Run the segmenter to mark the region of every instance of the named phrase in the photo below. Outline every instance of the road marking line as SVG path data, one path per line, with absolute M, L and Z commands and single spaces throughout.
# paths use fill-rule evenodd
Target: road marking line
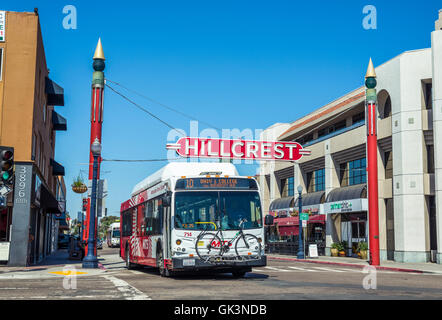
M 105 275 L 104 278 L 112 282 L 115 286 L 123 295 L 127 300 L 151 300 L 151 298 L 139 290 L 122 280 L 110 275 Z
M 346 272 L 344 271 L 343 271 L 335 269 L 324 268 L 320 267 L 311 267 L 313 268 L 325 271 L 334 272 Z
M 362 273 L 362 270 L 349 269 L 345 269 L 341 268 L 338 270 L 343 270 L 345 272 L 349 272 L 347 271 L 358 273 Z
M 289 266 L 287 267 L 295 270 L 303 271 L 312 272 L 318 272 L 318 270 L 304 269 L 304 268 Z
M 48 273 L 54 274 L 66 276 L 79 275 L 84 274 L 88 274 L 85 272 L 73 271 L 69 270 L 67 271 L 58 271 L 50 272 Z
M 279 269 L 275 267 L 266 266 L 265 268 L 271 270 L 282 272 L 290 272 L 290 270 L 280 269 Z

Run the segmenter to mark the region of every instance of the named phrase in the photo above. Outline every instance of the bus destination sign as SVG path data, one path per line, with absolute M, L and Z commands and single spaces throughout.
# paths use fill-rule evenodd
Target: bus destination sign
M 190 190 L 194 189 L 196 190 L 213 189 L 250 189 L 257 190 L 257 184 L 254 179 L 236 178 L 224 178 L 206 177 L 204 178 L 191 178 L 179 179 L 176 184 L 176 190 Z

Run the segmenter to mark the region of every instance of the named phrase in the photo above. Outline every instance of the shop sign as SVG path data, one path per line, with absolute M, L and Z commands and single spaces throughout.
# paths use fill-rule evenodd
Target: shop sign
M 6 17 L 6 12 L 4 11 L 0 11 L 0 42 L 5 42 L 5 35 L 6 21 L 5 23 Z
M 308 221 L 309 219 L 309 215 L 308 213 L 304 213 L 304 212 L 300 214 L 300 220 L 304 221 Z
M 302 213 L 306 213 L 310 215 L 316 214 L 320 214 L 321 212 L 321 207 L 318 203 L 318 205 L 315 205 L 302 207 Z M 293 212 L 294 212 L 296 216 L 299 212 L 299 208 L 294 208 Z
M 310 155 L 311 151 L 304 149 L 299 143 L 293 142 L 279 142 L 257 141 L 234 139 L 221 139 L 199 138 L 183 137 L 173 144 L 167 144 L 167 149 L 172 150 L 176 150 L 177 154 L 183 157 L 190 158 L 205 158 L 228 159 L 254 160 L 289 161 L 296 161 L 305 155 Z
M 324 210 L 326 214 L 340 213 L 353 212 L 366 211 L 367 209 L 367 199 L 354 199 L 350 200 L 347 200 L 329 203 L 324 204 L 326 210 Z
M 9 259 L 9 254 L 10 242 L 0 242 L 0 261 L 8 261 Z
M 312 258 L 317 258 L 318 256 L 318 248 L 316 244 L 310 244 L 309 247 L 309 257 Z

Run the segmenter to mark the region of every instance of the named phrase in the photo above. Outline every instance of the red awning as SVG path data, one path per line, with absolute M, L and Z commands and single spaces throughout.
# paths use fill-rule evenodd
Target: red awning
M 279 235 L 281 236 L 285 236 L 298 235 L 299 233 L 299 227 L 297 226 L 284 226 L 279 228 Z

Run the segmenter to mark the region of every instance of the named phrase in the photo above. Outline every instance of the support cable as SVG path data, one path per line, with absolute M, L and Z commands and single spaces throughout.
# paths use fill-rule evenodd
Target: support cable
M 127 87 L 117 82 L 110 80 L 106 78 L 106 81 L 108 81 L 122 88 L 139 96 L 149 101 L 159 105 L 167 109 L 191 120 L 194 120 L 204 124 L 219 131 L 223 131 L 221 129 L 216 127 L 209 123 L 204 121 L 202 121 L 190 115 L 184 113 L 176 109 L 165 104 L 155 100 L 145 95 Z

